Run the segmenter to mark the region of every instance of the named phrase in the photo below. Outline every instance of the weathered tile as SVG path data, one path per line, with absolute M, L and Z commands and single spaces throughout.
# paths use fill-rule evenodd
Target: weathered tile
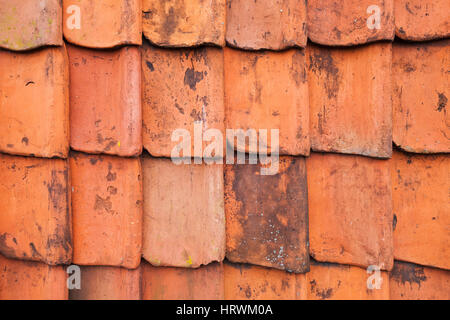
M 224 295 L 224 273 L 222 264 L 215 263 L 195 269 L 166 267 L 154 267 L 146 262 L 141 265 L 142 271 L 142 300 L 222 300 Z
M 63 29 L 65 39 L 71 43 L 85 47 L 94 48 L 110 48 L 122 45 L 138 45 L 142 44 L 142 23 L 141 0 L 129 0 L 125 1 L 109 0 L 63 0 Z
M 142 233 L 142 176 L 140 160 L 136 158 L 121 158 L 112 156 L 96 155 L 87 155 L 79 153 L 72 153 L 70 159 L 72 190 L 73 236 L 74 249 L 73 260 L 74 264 L 87 265 L 118 266 L 133 269 L 138 267 L 141 259 Z
M 132 156 L 140 154 L 142 150 L 142 121 L 141 98 L 141 75 L 140 52 L 137 47 L 126 47 L 111 51 L 102 51 L 77 47 L 69 44 L 68 49 L 70 68 L 70 119 L 71 135 L 70 142 L 73 149 L 90 153 L 101 153 L 125 156 Z
M 141 295 L 140 288 L 141 273 L 140 268 L 133 270 L 117 267 L 89 266 L 84 266 L 80 268 L 81 273 L 80 282 L 81 288 L 79 289 L 74 289 L 70 290 L 70 300 L 140 300 Z
M 406 40 L 420 41 L 444 38 L 448 38 L 450 35 L 450 22 L 449 18 L 450 4 L 449 0 L 395 0 L 395 14 L 396 36 Z
M 142 60 L 143 80 L 143 141 L 145 149 L 153 156 L 159 156 L 170 157 L 172 150 L 178 143 L 170 141 L 175 130 L 188 130 L 193 141 L 194 137 L 194 122 L 201 123 L 202 136 L 208 128 L 220 130 L 223 134 L 224 108 L 223 67 L 223 51 L 217 48 L 200 48 L 172 50 L 153 47 L 146 42 L 143 47 Z M 191 142 L 191 155 L 194 155 L 194 144 Z
M 450 40 L 446 40 L 424 43 L 394 43 L 393 48 L 393 131 L 393 140 L 395 144 L 405 151 L 420 153 L 450 153 L 450 114 L 447 110 L 448 100 L 450 96 Z
M 450 221 L 450 204 L 449 199 L 450 181 L 449 177 L 450 167 L 450 157 L 443 155 L 421 155 L 405 154 L 401 152 L 394 152 L 393 157 L 390 161 L 391 169 L 394 219 L 394 255 L 395 259 L 447 269 L 450 269 L 450 235 L 449 231 Z
M 229 261 L 248 263 L 301 273 L 309 270 L 308 214 L 305 158 L 281 157 L 279 161 L 279 170 L 276 175 L 266 176 L 260 174 L 261 165 L 237 164 L 225 166 L 225 204 L 227 239 L 227 257 Z
M 254 52 L 248 52 L 226 48 L 224 52 L 225 94 L 225 108 L 226 128 L 248 130 L 271 129 L 279 129 L 279 154 L 294 155 L 308 155 L 310 151 L 308 87 L 306 67 L 305 50 L 294 49 L 281 52 L 262 51 Z M 248 146 L 247 150 L 236 148 L 240 151 L 256 152 L 255 148 Z M 268 143 L 269 151 L 272 143 Z M 272 141 L 270 136 L 267 141 Z
M 286 0 L 264 1 L 232 0 L 227 0 L 227 21 L 226 40 L 229 46 L 252 50 L 263 49 L 279 50 L 294 46 L 305 47 L 307 39 L 306 34 L 306 5 L 305 0 Z
M 142 0 L 143 20 L 143 32 L 146 38 L 158 46 L 177 47 L 185 47 L 196 46 L 204 44 L 211 44 L 221 46 L 225 45 L 225 0 L 211 0 L 207 2 L 203 0 Z
M 350 46 L 382 40 L 393 40 L 395 27 L 394 24 L 394 0 L 349 0 L 341 1 L 335 0 L 331 1 L 327 0 L 307 0 L 308 28 L 308 36 L 311 41 L 319 44 L 335 46 Z
M 67 54 L 64 47 L 37 50 L 27 53 L 16 53 L 0 50 L 0 151 L 13 154 L 28 155 L 43 157 L 67 157 L 69 146 L 69 78 Z
M 41 0 L 43 1 L 29 0 L 12 1 L 10 0 L 0 0 L 0 47 L 16 51 L 23 51 L 49 45 L 63 45 L 62 28 L 62 14 L 61 1 L 55 0 Z
M 393 242 L 392 235 L 393 223 L 391 181 L 388 160 L 378 160 L 359 156 L 345 155 L 312 153 L 310 158 L 306 160 L 307 165 L 309 209 L 309 231 L 311 256 L 318 261 L 325 262 L 332 262 L 366 267 L 370 265 L 376 265 L 385 270 L 391 270 L 393 263 Z
M 364 155 L 373 157 L 388 158 L 392 155 L 392 116 L 391 83 L 390 77 L 392 57 L 392 45 L 388 43 L 377 43 L 356 48 L 330 48 L 312 45 L 307 48 L 309 64 L 308 78 L 310 102 L 310 124 L 311 144 L 314 151 L 333 152 Z
M 394 269 L 390 272 L 390 299 L 395 300 L 450 300 L 450 271 L 431 268 L 404 262 L 396 261 L 394 265 Z
M 0 253 L 7 257 L 26 260 L 41 261 L 51 265 L 70 263 L 72 256 L 72 244 L 71 221 L 68 165 L 67 160 L 55 159 L 43 159 L 28 157 L 12 156 L 0 154 L 0 211 Z
M 144 221 L 143 244 L 143 257 L 152 264 L 156 266 L 167 266 L 197 268 L 201 265 L 206 265 L 213 261 L 222 261 L 225 254 L 225 225 L 223 179 L 223 166 L 215 164 L 209 165 L 186 164 L 176 165 L 169 159 L 144 157 L 142 161 L 144 180 Z
M 5 258 L 0 253 L 0 300 L 64 300 L 68 299 L 67 276 L 63 266 L 50 266 L 44 263 L 18 260 Z

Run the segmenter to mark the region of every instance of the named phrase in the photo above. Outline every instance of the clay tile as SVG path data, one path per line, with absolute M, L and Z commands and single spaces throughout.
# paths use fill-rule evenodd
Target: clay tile
M 308 86 L 307 81 L 305 51 L 296 49 L 280 52 L 263 51 L 259 52 L 248 52 L 226 48 L 224 52 L 225 92 L 225 108 L 226 128 L 247 130 L 252 129 L 257 131 L 261 129 L 268 130 L 268 147 L 270 151 L 272 138 L 270 134 L 271 129 L 279 129 L 279 153 L 287 155 L 310 155 Z M 245 151 L 242 147 L 236 149 L 243 151 L 257 152 L 256 147 L 249 146 Z
M 33 155 L 41 157 L 67 157 L 69 146 L 69 107 L 68 94 L 69 84 L 68 61 L 65 47 L 43 49 L 26 53 L 16 53 L 0 50 L 0 151 L 13 154 L 28 155 Z
M 0 47 L 16 51 L 20 51 L 32 49 L 48 45 L 63 45 L 62 28 L 62 14 L 61 1 L 57 0 L 46 0 L 42 1 L 30 0 L 13 1 L 9 0 L 0 0 Z
M 70 290 L 70 300 L 140 300 L 141 295 L 140 290 L 140 282 L 141 276 L 140 268 L 133 270 L 117 267 L 89 266 L 83 266 L 80 268 L 81 274 L 81 285 L 80 289 L 74 289 Z
M 151 42 L 159 46 L 176 47 L 184 47 L 195 46 L 205 44 L 211 44 L 221 46 L 225 45 L 225 0 L 212 0 L 205 2 L 202 0 L 142 0 L 143 18 L 143 32 L 146 38 Z
M 144 180 L 144 222 L 143 245 L 143 257 L 155 266 L 191 267 L 195 268 L 213 261 L 222 261 L 225 254 L 225 228 L 223 180 L 223 165 L 195 165 L 175 164 L 169 159 L 162 159 L 146 157 L 142 160 Z
M 449 20 L 450 2 L 447 0 L 395 0 L 395 14 L 396 36 L 402 39 L 408 40 L 419 41 L 436 39 L 450 37 L 450 24 Z
M 349 46 L 383 40 L 394 40 L 394 0 L 349 0 L 341 1 L 335 0 L 331 1 L 327 0 L 307 0 L 308 22 L 308 36 L 311 41 L 319 44 L 335 46 Z
M 144 262 L 141 266 L 142 270 L 142 300 L 223 300 L 224 292 L 224 285 L 223 264 L 215 263 L 195 269 L 166 267 L 154 267 L 148 263 Z
M 232 0 L 227 0 L 227 22 L 226 41 L 231 46 L 249 50 L 266 49 L 279 50 L 294 46 L 305 47 L 307 39 L 306 34 L 306 5 L 305 0 L 286 0 L 264 1 Z
M 63 266 L 50 266 L 44 263 L 17 260 L 5 258 L 0 254 L 0 300 L 67 300 L 68 296 L 67 281 L 67 275 Z
M 0 212 L 0 253 L 7 257 L 28 260 L 41 261 L 51 265 L 70 263 L 72 256 L 71 216 L 70 209 L 69 178 L 67 161 L 59 159 L 43 159 L 4 155 L 0 155 Z
M 306 298 L 306 284 L 304 280 L 304 275 L 298 275 L 278 270 L 243 264 L 238 264 L 224 263 L 224 282 L 225 300 L 294 300 Z
M 330 48 L 312 45 L 308 47 L 309 72 L 308 76 L 310 103 L 310 121 L 311 143 L 313 151 L 333 152 L 364 155 L 373 157 L 388 158 L 392 155 L 392 112 L 391 89 L 391 61 L 392 45 L 388 43 L 377 43 L 356 48 Z
M 125 156 L 134 156 L 140 154 L 142 150 L 142 123 L 141 100 L 141 77 L 140 50 L 135 47 L 126 47 L 111 51 L 102 51 L 87 49 L 69 45 L 68 50 L 70 66 L 70 101 L 71 147 L 76 150 L 92 153 L 101 153 Z
M 178 142 L 171 142 L 173 132 L 178 129 L 188 131 L 194 140 L 194 122 L 202 122 L 202 135 L 208 128 L 217 129 L 224 133 L 223 129 L 224 125 L 223 52 L 219 48 L 211 48 L 181 49 L 177 50 L 156 48 L 145 43 L 143 47 L 142 59 L 143 81 L 143 140 L 144 146 L 151 155 L 170 157 L 172 150 Z M 192 143 L 191 155 L 194 156 L 194 144 Z
M 142 42 L 142 23 L 141 0 L 129 0 L 125 1 L 111 0 L 63 0 L 63 26 L 64 36 L 66 40 L 74 44 L 91 48 L 110 48 L 122 45 L 140 45 Z
M 426 267 L 414 264 L 404 262 L 396 261 L 393 269 L 390 273 L 390 299 L 395 300 L 450 300 L 450 293 L 449 289 L 450 285 L 450 271 Z
M 393 140 L 395 144 L 405 151 L 420 153 L 431 153 L 450 152 L 450 134 L 449 123 L 450 119 L 448 109 L 450 94 L 450 72 L 448 67 L 450 63 L 450 40 L 443 40 L 434 42 L 414 44 L 402 43 L 395 43 L 393 48 Z
M 73 261 L 77 264 L 86 265 L 120 266 L 132 269 L 137 268 L 140 262 L 142 235 L 142 177 L 140 160 L 136 158 L 122 158 L 110 156 L 89 155 L 73 153 L 70 158 L 72 186 L 73 233 L 74 249 Z
M 323 262 L 332 262 L 366 267 L 370 265 L 380 266 L 383 270 L 391 270 L 393 262 L 393 248 L 392 229 L 393 219 L 391 199 L 391 181 L 388 161 L 374 159 L 358 156 L 312 153 L 307 163 L 309 210 L 309 230 L 311 254 L 314 259 Z
M 280 269 L 299 273 L 308 271 L 309 267 L 307 190 L 305 158 L 281 157 L 279 161 L 279 172 L 275 175 L 260 175 L 261 165 L 239 164 L 225 166 L 225 204 L 227 239 L 227 257 L 230 261 L 248 263 Z
M 394 220 L 394 257 L 397 259 L 441 268 L 450 269 L 450 253 L 448 249 L 450 245 L 450 235 L 449 231 L 450 221 L 450 204 L 448 200 L 450 187 L 450 181 L 448 175 L 450 171 L 450 157 L 443 155 L 416 155 L 394 152 L 393 158 L 390 160 L 391 166 Z

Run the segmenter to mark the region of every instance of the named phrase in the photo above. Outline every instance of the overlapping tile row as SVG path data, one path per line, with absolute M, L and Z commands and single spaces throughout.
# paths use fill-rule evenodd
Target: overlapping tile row
M 12 1 L 0 0 L 0 233 L 0 299 L 448 299 L 450 290 L 449 173 L 450 132 L 447 112 L 450 66 L 448 2 L 404 0 L 343 1 L 145 0 L 78 0 Z M 261 148 L 281 155 L 274 175 L 262 175 L 268 164 L 247 164 Z M 224 136 L 228 129 L 255 130 L 257 144 L 235 145 L 234 137 Z M 279 141 L 266 132 L 278 128 Z M 247 165 L 236 161 L 243 154 Z

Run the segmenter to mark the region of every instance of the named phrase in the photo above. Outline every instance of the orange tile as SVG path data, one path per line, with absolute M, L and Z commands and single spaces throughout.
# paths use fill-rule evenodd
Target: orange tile
M 294 300 L 306 298 L 306 284 L 304 280 L 304 275 L 298 275 L 278 270 L 243 264 L 238 264 L 224 263 L 225 297 L 226 300 Z
M 70 159 L 72 186 L 72 200 L 74 253 L 73 260 L 74 264 L 87 265 L 120 266 L 133 269 L 139 266 L 141 256 L 142 234 L 142 176 L 140 160 L 136 158 L 122 158 L 110 156 L 88 155 L 77 153 L 72 153 Z
M 0 0 L 0 47 L 16 51 L 20 51 L 32 49 L 48 45 L 63 45 L 62 28 L 62 14 L 61 1 L 55 0 L 47 0 L 43 1 L 29 0 L 14 1 L 8 0 Z
M 220 46 L 225 46 L 225 0 L 211 0 L 206 3 L 202 0 L 142 0 L 143 20 L 143 32 L 146 38 L 158 46 L 177 47 L 185 47 L 196 46 L 204 44 L 212 44 Z
M 70 289 L 70 300 L 140 300 L 141 293 L 140 288 L 141 273 L 140 268 L 134 270 L 130 270 L 118 267 L 85 266 L 80 268 L 81 270 L 80 278 L 81 282 L 81 289 Z
M 142 288 L 143 300 L 223 300 L 224 290 L 224 281 L 223 268 L 222 264 L 215 263 L 195 269 L 166 267 L 154 267 L 146 262 L 141 265 L 142 271 Z
M 225 254 L 225 225 L 223 179 L 223 165 L 184 165 L 186 164 L 176 165 L 169 159 L 144 157 L 142 160 L 144 180 L 144 222 L 143 245 L 143 257 L 155 266 L 190 267 L 194 268 L 208 264 L 213 261 L 222 261 Z
M 392 45 L 388 43 L 377 43 L 356 48 L 330 48 L 312 45 L 308 46 L 309 68 L 308 76 L 310 103 L 310 121 L 311 143 L 313 151 L 333 152 L 364 155 L 373 157 L 388 158 L 392 155 L 392 117 L 391 84 L 390 78 L 391 68 Z
M 223 128 L 224 124 L 223 53 L 221 49 L 204 47 L 200 48 L 174 50 L 152 47 L 145 41 L 143 48 L 142 58 L 143 82 L 143 140 L 144 146 L 151 155 L 170 157 L 172 149 L 179 143 L 171 141 L 172 133 L 177 129 L 185 129 L 189 131 L 192 139 L 194 138 L 194 121 L 202 122 L 202 134 L 209 128 L 217 129 L 224 133 Z M 191 154 L 194 155 L 194 146 L 192 142 Z
M 395 14 L 396 36 L 402 39 L 409 40 L 419 41 L 446 38 L 450 36 L 450 24 L 448 12 L 450 11 L 450 2 L 447 0 L 395 0 Z
M 67 41 L 80 46 L 92 48 L 110 48 L 122 45 L 140 45 L 142 42 L 142 23 L 141 0 L 129 0 L 125 1 L 109 0 L 63 0 L 63 26 L 64 36 Z
M 67 157 L 69 146 L 69 78 L 67 54 L 64 47 L 37 50 L 27 53 L 16 53 L 0 50 L 0 151 L 13 154 L 28 155 L 43 157 Z
M 380 266 L 384 270 L 391 270 L 393 263 L 393 250 L 392 229 L 393 223 L 391 181 L 388 160 L 379 160 L 358 156 L 313 153 L 307 161 L 309 212 L 309 231 L 311 256 L 318 261 L 355 265 L 363 267 L 374 265 Z
M 294 46 L 305 47 L 307 39 L 306 34 L 306 5 L 305 0 L 247 1 L 249 0 L 227 0 L 227 22 L 226 41 L 231 46 L 249 50 L 266 49 L 279 50 Z
M 247 52 L 228 48 L 224 50 L 225 94 L 225 108 L 226 128 L 233 129 L 254 130 L 265 129 L 279 129 L 279 142 L 280 154 L 295 155 L 308 155 L 310 151 L 308 90 L 305 55 L 305 50 L 294 49 L 281 52 L 260 51 L 256 52 Z M 247 151 L 256 152 L 251 146 Z M 244 151 L 241 147 L 238 151 Z M 272 141 L 269 136 L 268 141 Z
M 331 1 L 327 0 L 307 0 L 308 20 L 308 36 L 311 41 L 319 44 L 335 46 L 350 46 L 372 42 L 380 40 L 394 40 L 394 0 L 351 0 L 339 1 L 335 0 Z
M 450 65 L 450 40 L 447 40 L 416 44 L 402 43 L 394 43 L 393 48 L 393 139 L 395 144 L 405 151 L 421 153 L 431 153 L 450 152 L 450 114 L 447 110 L 448 100 L 450 96 L 450 74 L 448 66 Z
M 37 262 L 23 261 L 5 258 L 0 254 L 0 300 L 67 300 L 68 296 L 67 281 L 67 275 L 63 266 L 50 266 L 46 264 Z
M 238 164 L 225 166 L 225 204 L 227 239 L 227 257 L 230 261 L 248 263 L 296 272 L 307 272 L 309 268 L 308 215 L 306 173 L 305 158 L 281 157 L 279 161 L 279 173 L 271 176 L 261 176 L 260 171 L 260 165 Z
M 68 164 L 67 160 L 30 158 L 0 154 L 0 211 L 0 253 L 7 257 L 27 260 L 42 261 L 50 265 L 70 263 L 72 256 L 72 245 L 71 222 Z
M 425 267 L 413 264 L 397 261 L 394 263 L 394 268 L 390 274 L 390 299 L 395 300 L 450 300 L 450 271 Z
M 308 288 L 307 295 L 309 300 L 389 300 L 389 281 L 388 272 L 382 271 L 370 271 L 370 273 L 365 269 L 353 266 L 324 263 L 311 263 L 311 268 L 310 272 L 306 274 Z
M 140 52 L 137 47 L 126 47 L 111 51 L 101 51 L 68 45 L 68 50 L 70 66 L 70 93 L 71 147 L 76 150 L 92 153 L 98 153 L 113 154 L 123 156 L 132 156 L 140 154 L 142 150 L 142 122 L 141 99 L 141 77 Z
M 395 225 L 394 234 L 394 257 L 399 260 L 407 261 L 446 269 L 450 269 L 450 235 L 449 231 L 450 221 L 450 207 L 449 198 L 450 182 L 448 173 L 450 172 L 450 158 L 446 155 L 416 155 L 394 152 L 392 160 L 390 160 L 392 180 L 393 208 Z

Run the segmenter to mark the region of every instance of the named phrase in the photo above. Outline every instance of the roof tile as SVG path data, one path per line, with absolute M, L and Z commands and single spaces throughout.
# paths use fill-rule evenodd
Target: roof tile
M 61 1 L 57 0 L 46 0 L 42 1 L 30 0 L 13 1 L 9 0 L 0 0 L 0 47 L 16 51 L 22 51 L 36 48 L 48 45 L 63 45 L 62 28 L 62 14 Z
M 68 45 L 68 50 L 70 66 L 70 103 L 71 147 L 76 150 L 92 153 L 98 153 L 113 154 L 123 156 L 132 156 L 140 154 L 142 150 L 141 75 L 140 52 L 137 47 L 126 47 L 112 51 L 101 51 Z
M 70 263 L 72 256 L 72 244 L 70 204 L 68 164 L 66 160 L 56 159 L 45 159 L 4 155 L 0 154 L 0 211 L 0 253 L 8 257 L 27 260 L 42 261 L 50 265 Z
M 169 159 L 163 159 L 144 157 L 142 161 L 144 178 L 144 222 L 143 255 L 146 260 L 156 266 L 195 267 L 208 264 L 213 261 L 222 261 L 225 254 L 225 225 L 223 179 L 223 165 L 176 165 Z
M 227 0 L 227 22 L 226 41 L 231 46 L 246 49 L 266 49 L 279 50 L 294 46 L 305 47 L 307 39 L 306 34 L 306 5 L 305 0 L 286 0 L 264 1 L 232 0 Z
M 0 151 L 13 154 L 28 155 L 33 155 L 41 157 L 67 157 L 69 146 L 69 91 L 69 76 L 66 49 L 62 47 L 37 50 L 27 53 L 16 53 L 0 50 L 0 111 Z
M 394 219 L 395 223 L 394 238 L 394 255 L 396 259 L 442 268 L 450 269 L 450 253 L 448 249 L 450 245 L 450 235 L 449 231 L 450 221 L 450 207 L 449 198 L 450 182 L 448 173 L 450 172 L 450 157 L 443 155 L 415 155 L 395 152 L 390 162 L 391 166 Z
M 142 25 L 141 0 L 129 0 L 125 1 L 109 0 L 63 0 L 63 26 L 64 36 L 66 40 L 74 44 L 91 48 L 110 48 L 126 44 L 140 45 L 142 42 Z
M 450 114 L 447 110 L 448 99 L 450 98 L 450 40 L 446 40 L 424 43 L 394 43 L 393 48 L 393 140 L 396 145 L 408 152 L 429 153 L 450 152 Z
M 393 251 L 392 228 L 393 219 L 391 199 L 391 183 L 389 167 L 389 162 L 385 160 L 378 160 L 359 156 L 312 153 L 310 158 L 306 159 L 308 180 L 310 250 L 313 258 L 319 261 L 354 265 L 364 267 L 371 265 L 378 265 L 384 270 L 391 270 L 393 262 Z
M 87 155 L 79 153 L 73 153 L 70 158 L 72 185 L 73 234 L 74 246 L 73 263 L 84 265 L 120 266 L 133 269 L 139 266 L 141 256 L 142 234 L 142 176 L 140 160 L 136 158 L 123 158 L 101 155 Z
M 247 130 L 252 129 L 279 129 L 279 144 L 280 154 L 295 155 L 308 155 L 310 151 L 309 124 L 308 86 L 307 82 L 305 54 L 304 50 L 293 49 L 281 52 L 260 51 L 256 52 L 248 52 L 226 48 L 224 52 L 225 88 L 225 108 L 226 128 L 231 128 Z M 257 147 L 250 146 L 244 151 L 242 147 L 237 149 L 241 151 L 257 152 Z
M 309 66 L 308 76 L 310 103 L 310 125 L 312 150 L 317 151 L 334 152 L 365 155 L 373 157 L 388 158 L 392 155 L 392 118 L 391 85 L 390 77 L 385 76 L 391 73 L 391 59 L 392 47 L 390 43 L 376 43 L 356 48 L 332 48 L 313 45 L 308 46 Z

